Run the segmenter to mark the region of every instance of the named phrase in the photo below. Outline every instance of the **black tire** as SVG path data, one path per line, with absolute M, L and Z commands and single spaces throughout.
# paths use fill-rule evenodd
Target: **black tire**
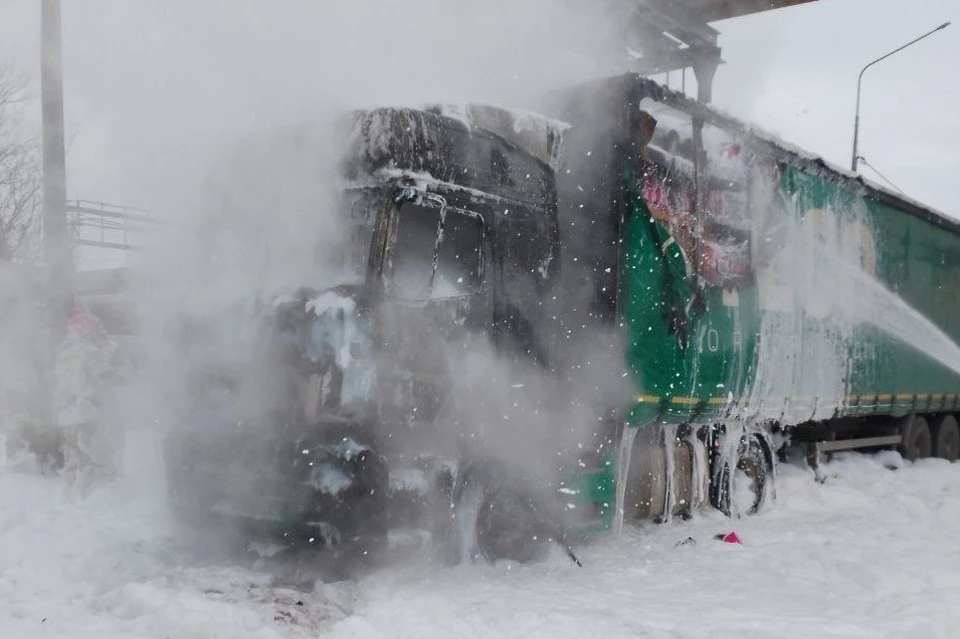
M 543 556 L 549 544 L 551 530 L 539 519 L 536 507 L 529 498 L 509 489 L 505 490 L 488 491 L 483 500 L 477 522 L 477 540 L 480 551 L 488 561 L 494 562 L 500 559 L 508 559 L 523 563 L 533 561 Z
M 953 415 L 945 415 L 936 419 L 933 424 L 933 454 L 937 457 L 953 462 L 960 458 L 960 428 L 956 419 Z
M 926 420 L 918 415 L 911 415 L 901 420 L 900 429 L 903 440 L 899 448 L 904 460 L 913 461 L 930 457 L 933 449 L 933 440 L 930 427 Z
M 455 527 L 450 538 L 453 564 L 472 558 L 463 556 L 463 549 L 472 547 L 481 557 L 491 563 L 504 559 L 525 563 L 542 558 L 552 543 L 564 543 L 563 532 L 556 515 L 528 479 L 508 470 L 505 465 L 495 462 L 480 462 L 465 470 L 466 477 L 457 497 L 457 517 L 470 518 L 473 522 L 461 521 L 467 526 Z M 474 535 L 473 539 L 463 538 L 463 535 Z

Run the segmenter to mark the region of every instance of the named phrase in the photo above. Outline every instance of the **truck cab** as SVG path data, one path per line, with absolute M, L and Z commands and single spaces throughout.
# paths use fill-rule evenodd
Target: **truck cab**
M 307 287 L 259 302 L 253 340 L 248 338 L 246 360 L 224 376 L 242 379 L 252 369 L 265 380 L 245 383 L 265 395 L 268 408 L 252 418 L 221 419 L 224 428 L 185 428 L 171 435 L 166 448 L 173 504 L 207 511 L 254 536 L 328 548 L 382 544 L 390 527 L 421 524 L 463 487 L 477 432 L 471 413 L 453 398 L 468 353 L 479 352 L 544 371 L 550 368 L 551 343 L 557 336 L 549 321 L 560 265 L 555 177 L 563 126 L 538 116 L 473 105 L 465 107 L 385 108 L 353 113 L 349 138 L 341 165 L 343 226 L 335 254 L 320 256 L 339 270 L 338 285 L 323 289 Z M 245 385 L 233 379 L 225 385 L 229 396 Z M 231 475 L 239 464 L 254 481 Z M 185 420 L 210 410 L 185 410 Z M 208 400 L 198 394 L 199 409 Z M 433 523 L 449 519 L 442 513 Z

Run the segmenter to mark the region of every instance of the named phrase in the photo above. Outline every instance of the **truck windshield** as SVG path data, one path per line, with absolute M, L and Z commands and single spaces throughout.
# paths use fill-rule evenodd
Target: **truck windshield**
M 397 234 L 392 250 L 392 289 L 394 296 L 402 299 L 419 300 L 463 296 L 475 293 L 480 287 L 482 262 L 481 258 L 482 222 L 479 216 L 447 207 L 441 215 L 441 207 L 427 200 L 420 204 L 405 202 L 399 210 Z

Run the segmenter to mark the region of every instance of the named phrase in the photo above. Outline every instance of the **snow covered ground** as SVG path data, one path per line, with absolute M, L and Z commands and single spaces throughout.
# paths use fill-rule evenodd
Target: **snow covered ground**
M 147 637 L 170 638 L 327 636 L 332 637 L 866 637 L 954 637 L 960 618 L 960 465 L 934 460 L 905 465 L 897 456 L 844 456 L 827 466 L 828 481 L 819 486 L 802 467 L 783 467 L 777 504 L 760 516 L 733 522 L 712 511 L 689 521 L 629 528 L 620 539 L 602 539 L 579 550 L 585 567 L 579 569 L 559 552 L 537 566 L 477 565 L 449 568 L 413 561 L 380 570 L 353 583 L 320 584 L 310 593 L 270 586 L 268 576 L 246 568 L 202 561 L 177 550 L 164 509 L 157 460 L 141 452 L 128 460 L 128 475 L 120 482 L 82 497 L 67 489 L 60 480 L 6 470 L 0 473 L 0 637 Z M 712 536 L 735 529 L 744 544 L 723 544 Z M 697 543 L 677 544 L 691 536 Z

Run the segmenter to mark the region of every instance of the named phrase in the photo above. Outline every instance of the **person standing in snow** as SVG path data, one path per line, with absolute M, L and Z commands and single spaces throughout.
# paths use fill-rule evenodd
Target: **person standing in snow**
M 122 438 L 120 432 L 113 432 L 104 410 L 110 389 L 121 380 L 118 345 L 107 335 L 98 317 L 85 312 L 73 312 L 67 322 L 67 333 L 58 352 L 54 370 L 56 423 L 61 433 L 63 473 L 72 480 L 86 484 L 89 479 L 114 477 L 119 472 Z

